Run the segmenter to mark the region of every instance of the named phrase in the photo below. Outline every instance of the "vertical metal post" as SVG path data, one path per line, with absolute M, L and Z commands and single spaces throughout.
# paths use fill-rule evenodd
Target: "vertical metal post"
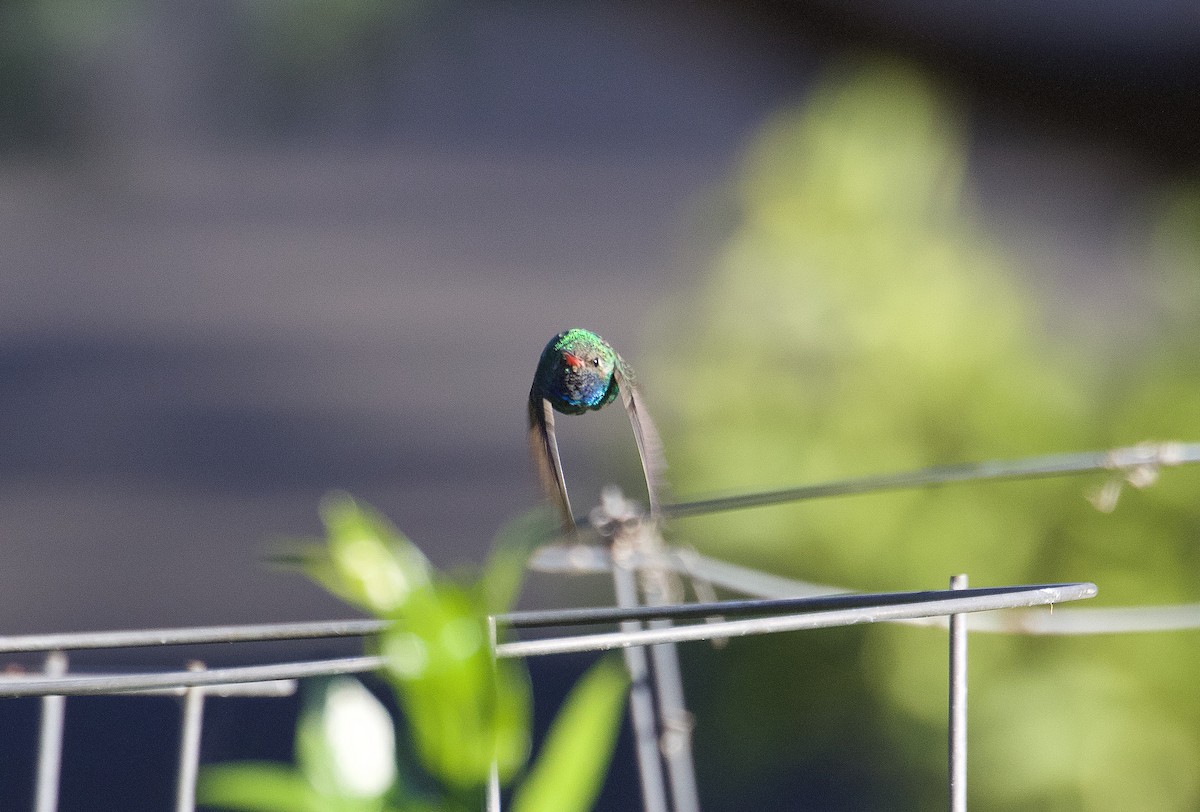
M 965 812 L 967 807 L 967 636 L 966 614 L 954 614 L 949 617 L 949 732 L 948 736 L 949 762 L 949 807 L 952 812 Z M 961 574 L 950 578 L 950 589 L 955 590 L 967 589 L 968 575 Z
M 35 812 L 54 812 L 57 808 L 60 781 L 66 696 L 45 696 L 42 700 L 39 740 L 39 747 L 35 794 Z M 68 657 L 63 651 L 52 651 L 45 658 L 44 673 L 51 677 L 63 676 L 68 670 Z
M 658 747 L 653 696 L 649 681 L 649 666 L 645 648 L 636 646 L 624 648 L 624 659 L 630 678 L 630 711 L 645 812 L 668 812 L 665 782 Z M 638 605 L 636 582 L 633 574 L 624 564 L 618 551 L 614 550 L 612 569 L 616 602 L 619 607 L 630 608 Z M 621 622 L 621 631 L 637 631 L 643 626 L 638 620 Z
M 494 758 L 489 770 L 489 775 L 486 793 L 486 806 L 487 812 L 500 812 L 501 807 L 500 783 L 498 771 L 498 763 Z
M 659 644 L 651 648 L 662 723 L 661 749 L 666 762 L 676 812 L 699 812 L 699 801 L 692 752 L 691 739 L 693 720 L 684 703 L 681 671 L 675 644 Z M 650 628 L 671 627 L 670 621 L 654 621 L 648 624 Z
M 498 768 L 497 755 L 493 753 L 486 790 L 485 807 L 487 812 L 501 812 L 501 789 Z M 493 658 L 493 667 L 495 667 L 495 650 L 498 639 L 498 634 L 496 621 L 494 615 L 489 615 L 488 620 L 489 643 Z
M 662 769 L 665 760 L 675 812 L 700 812 L 691 745 L 692 718 L 685 705 L 678 656 L 674 643 L 650 646 L 653 667 L 654 691 L 647 682 L 649 667 L 644 649 L 636 647 L 625 648 L 626 664 L 631 676 L 630 706 L 643 785 L 645 809 L 669 809 Z M 645 521 L 615 486 L 603 490 L 600 509 L 593 515 L 593 523 L 611 533 L 614 586 L 618 607 L 633 607 L 640 604 L 639 581 L 626 562 L 630 554 L 637 553 L 647 560 L 664 553 L 664 546 L 656 524 Z M 667 567 L 643 564 L 639 571 L 641 591 L 647 605 L 663 605 L 671 602 Z M 636 631 L 643 626 L 638 622 L 621 623 L 621 631 Z M 648 623 L 649 628 L 666 628 L 672 626 L 668 619 Z M 658 703 L 658 720 L 654 714 L 655 695 Z
M 681 670 L 675 644 L 661 644 L 650 647 L 661 722 L 661 749 L 665 762 L 676 812 L 700 812 L 691 742 L 693 720 L 685 704 Z M 646 604 L 651 606 L 668 604 L 671 600 L 667 570 L 663 568 L 643 568 L 641 581 Z M 639 521 L 638 529 L 637 549 L 644 554 L 662 553 L 664 546 L 655 526 Z M 667 628 L 672 625 L 670 620 L 656 620 L 646 624 L 651 628 Z
M 195 812 L 195 791 L 198 774 L 205 693 L 202 687 L 193 686 L 186 689 L 183 705 L 177 791 L 176 812 Z M 192 671 L 204 671 L 204 664 L 194 661 L 187 667 Z

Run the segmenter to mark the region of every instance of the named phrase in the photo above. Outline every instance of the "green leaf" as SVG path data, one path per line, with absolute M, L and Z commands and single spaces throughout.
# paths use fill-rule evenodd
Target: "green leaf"
M 529 702 L 525 673 L 513 663 L 497 663 L 492 660 L 484 614 L 473 593 L 445 581 L 415 593 L 393 617 L 399 621 L 380 636 L 380 650 L 388 662 L 386 673 L 400 698 L 418 754 L 427 770 L 448 784 L 463 789 L 484 784 L 494 757 L 498 760 L 502 777 L 508 776 L 522 763 L 528 750 Z
M 286 765 L 262 762 L 244 762 L 239 764 L 213 765 L 202 769 L 197 788 L 197 800 L 203 805 L 247 812 L 319 812 L 322 800 L 301 774 Z
M 532 770 L 513 797 L 512 812 L 583 812 L 590 809 L 601 787 L 615 745 L 627 688 L 627 677 L 617 658 L 610 657 L 602 660 L 585 674 L 572 690 L 555 720 Z
M 505 607 L 515 598 L 529 549 L 549 536 L 549 528 L 535 513 L 511 523 L 501 535 L 490 565 L 478 581 L 452 580 L 435 573 L 422 552 L 382 517 L 345 494 L 332 494 L 323 501 L 321 513 L 328 532 L 324 549 L 303 548 L 292 558 L 301 561 L 308 575 L 347 601 L 392 624 L 371 643 L 387 659 L 384 673 L 403 708 L 407 731 L 423 769 L 447 787 L 470 794 L 485 785 L 494 762 L 503 781 L 521 769 L 529 753 L 531 703 L 528 675 L 521 663 L 494 661 L 489 643 L 488 606 Z M 335 774 L 322 708 L 302 716 L 297 736 L 297 761 L 316 790 L 331 797 L 345 797 L 345 785 Z
M 406 602 L 414 591 L 427 586 L 430 580 L 430 564 L 421 551 L 383 517 L 343 493 L 332 493 L 322 501 L 321 514 L 328 531 L 328 567 L 314 562 L 308 568 L 311 576 L 343 599 L 377 615 L 394 612 Z

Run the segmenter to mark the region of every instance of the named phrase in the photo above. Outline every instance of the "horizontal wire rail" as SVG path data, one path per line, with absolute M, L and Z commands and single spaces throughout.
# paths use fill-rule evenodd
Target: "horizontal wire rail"
M 1160 468 L 1200 462 L 1200 443 L 1165 442 L 1156 444 L 1145 444 L 1108 450 L 1043 456 L 1009 461 L 997 461 L 939 466 L 900 473 L 870 476 L 778 490 L 661 505 L 660 511 L 666 518 L 682 518 L 720 512 L 823 498 L 916 488 L 952 483 L 1042 478 L 1100 472 L 1143 472 L 1150 477 Z
M 660 506 L 664 517 L 680 518 L 808 500 L 970 482 L 1029 479 L 1108 472 L 1119 474 L 1137 488 L 1154 483 L 1160 468 L 1200 463 L 1200 443 L 1170 441 L 1142 444 L 1106 450 L 951 465 L 739 495 L 697 500 Z M 1015 611 L 969 618 L 970 631 L 1040 635 L 1083 635 L 1200 629 L 1200 603 L 1172 605 L 1085 609 Z M 665 567 L 715 586 L 762 598 L 855 593 L 845 588 L 785 578 L 702 556 L 690 550 L 679 549 L 633 565 Z M 548 545 L 535 552 L 530 567 L 547 572 L 574 574 L 608 571 L 612 565 L 606 549 L 582 545 Z M 897 618 L 901 623 L 946 626 L 949 620 L 943 617 Z
M 497 657 L 517 657 L 747 635 L 872 622 L 903 617 L 970 612 L 1055 603 L 1093 597 L 1097 590 L 1094 584 L 1084 583 L 933 592 L 686 604 L 656 607 L 607 608 L 518 613 L 498 616 L 496 622 L 504 625 L 510 620 L 522 628 L 645 619 L 692 619 L 720 613 L 731 614 L 757 613 L 777 616 L 636 631 L 627 631 L 495 644 L 494 650 Z M 123 674 L 79 674 L 0 677 L 0 697 L 160 692 L 196 687 L 297 679 L 378 670 L 387 663 L 383 656 L 364 656 L 213 669 Z M 333 624 L 265 624 L 255 631 L 266 639 L 277 639 L 280 628 L 309 632 Z M 126 640 L 143 641 L 152 631 L 125 632 Z M 174 639 L 188 639 L 195 629 L 176 629 Z M 85 633 L 70 636 L 75 644 L 87 643 Z M 205 641 L 212 640 L 211 628 L 205 628 Z M 370 631 L 377 631 L 381 624 L 372 621 Z M 355 627 L 353 635 L 366 633 Z M 796 615 L 797 608 L 809 610 Z
M 1098 591 L 1091 582 L 1023 587 L 999 590 L 979 590 L 985 594 L 972 595 L 973 590 L 908 594 L 935 597 L 912 602 L 819 611 L 743 620 L 719 621 L 682 626 L 578 635 L 571 637 L 496 643 L 495 650 L 497 657 L 519 657 L 603 650 L 635 646 L 694 641 L 878 622 L 886 620 L 934 615 L 946 615 L 1060 603 L 1094 597 Z
M 203 686 L 171 686 L 160 688 L 105 693 L 109 694 L 131 696 L 156 696 L 183 697 L 192 691 L 197 690 L 207 697 L 229 698 L 240 697 L 270 698 L 286 697 L 295 694 L 299 686 L 298 679 L 274 679 L 255 682 L 234 682 Z
M 1090 587 L 1094 596 L 1096 587 L 1090 584 L 1047 584 L 1034 586 L 1010 586 L 972 589 L 965 591 L 927 591 L 880 593 L 857 593 L 810 597 L 702 602 L 657 606 L 583 608 L 575 609 L 523 611 L 497 616 L 497 624 L 507 628 L 528 628 L 615 623 L 623 621 L 665 619 L 674 620 L 703 619 L 715 616 L 731 616 L 855 609 L 867 610 L 906 605 L 936 605 L 938 601 L 954 598 L 985 597 L 1023 594 L 1035 590 L 1075 589 L 1081 587 Z M 1019 600 L 1011 605 L 987 607 L 991 609 L 1022 607 L 1032 604 Z
M 563 638 L 496 643 L 496 656 L 520 656 L 710 638 L 877 621 L 947 624 L 947 615 L 1057 603 L 1095 595 L 1095 585 L 1076 584 L 961 591 L 952 598 L 911 602 L 916 595 L 935 596 L 935 592 L 866 595 L 842 588 L 799 581 L 743 568 L 685 550 L 665 555 L 668 567 L 719 586 L 777 602 L 733 601 L 638 609 L 647 618 L 675 619 L 789 611 L 820 595 L 825 602 L 811 604 L 807 613 L 645 630 L 636 633 L 612 632 Z M 1200 462 L 1200 443 L 1167 442 L 1092 452 L 948 466 L 662 506 L 663 515 L 676 518 L 805 500 L 970 481 L 1035 478 L 1095 472 L 1119 472 L 1137 486 L 1150 483 L 1160 467 Z M 129 674 L 73 674 L 61 676 L 0 676 L 0 697 L 124 693 L 181 693 L 191 686 L 215 695 L 259 691 L 294 691 L 293 680 L 307 677 L 372 671 L 385 665 L 382 657 L 363 656 L 213 669 Z M 0 653 L 38 652 L 349 637 L 380 633 L 388 624 L 374 619 L 0 636 Z M 1169 606 L 1010 612 L 970 617 L 970 630 L 1038 634 L 1087 634 L 1160 631 L 1200 628 L 1200 603 Z M 557 572 L 597 572 L 611 567 L 608 551 L 576 545 L 569 549 L 547 547 L 535 553 L 532 567 Z M 640 619 L 611 608 L 502 615 L 494 619 L 499 626 L 568 625 Z M 664 567 L 663 555 L 639 565 Z
M 968 626 L 971 632 L 1049 636 L 1062 636 L 1182 631 L 1200 629 L 1200 602 L 1174 605 L 1091 608 L 1019 609 L 970 617 Z M 705 556 L 692 550 L 676 548 L 661 554 L 628 553 L 633 567 L 660 567 L 731 591 L 766 599 L 805 596 L 844 596 L 865 594 L 848 588 L 795 579 L 763 572 Z M 531 568 L 548 573 L 584 575 L 608 572 L 612 564 L 609 550 L 593 545 L 558 545 L 545 546 L 536 551 L 530 561 Z M 895 619 L 888 621 L 914 625 L 946 627 L 946 617 L 928 617 Z
M 221 643 L 256 642 L 362 636 L 377 632 L 386 626 L 385 622 L 372 619 L 352 619 L 324 621 L 210 626 L 194 627 L 2 636 L 0 640 L 0 654 L 24 652 L 125 648 Z
M 701 582 L 757 598 L 667 605 L 649 598 L 644 605 L 516 612 L 488 617 L 491 653 L 499 659 L 624 648 L 627 659 L 649 645 L 653 654 L 674 653 L 675 643 L 889 621 L 948 624 L 951 630 L 950 727 L 951 809 L 965 809 L 965 655 L 969 613 L 970 629 L 1045 634 L 1083 634 L 1193 628 L 1200 626 L 1200 605 L 1047 612 L 1026 609 L 1095 597 L 1098 588 L 1089 582 L 966 589 L 965 575 L 951 579 L 951 590 L 868 594 L 774 576 L 677 549 L 626 556 L 614 567 L 613 549 L 557 545 L 535 551 L 529 566 L 559 573 L 606 572 L 629 574 L 673 570 Z M 300 679 L 377 671 L 387 667 L 385 656 L 359 656 L 212 668 L 194 660 L 183 670 L 130 673 L 68 672 L 67 651 L 239 643 L 370 636 L 393 625 L 376 619 L 342 620 L 0 636 L 0 654 L 46 652 L 44 672 L 0 674 L 0 697 L 42 697 L 35 804 L 38 811 L 57 808 L 66 696 L 86 695 L 176 696 L 184 698 L 176 810 L 192 812 L 199 761 L 205 697 L 293 695 Z M 1112 473 L 1100 497 L 1110 509 L 1124 480 L 1139 488 L 1154 482 L 1161 467 L 1200 462 L 1200 443 L 1170 442 L 1091 452 L 948 466 L 662 506 L 662 516 L 676 518 L 812 499 L 930 486 L 956 482 L 1022 479 L 1106 471 Z M 624 536 L 657 535 L 657 523 L 643 524 L 634 511 L 606 514 L 602 508 L 593 524 L 617 544 Z M 681 751 L 677 745 L 663 750 L 677 810 L 693 809 L 680 777 L 695 783 L 688 749 Z M 498 629 L 523 629 L 606 625 L 619 623 L 619 629 L 529 640 L 502 639 Z M 654 661 L 662 718 L 657 722 L 671 728 L 669 682 L 661 681 L 662 657 Z M 499 809 L 499 784 L 494 774 L 488 809 Z M 656 763 L 661 742 L 650 741 L 650 759 Z M 1021 609 L 999 617 L 974 613 Z M 679 712 L 686 716 L 678 686 L 674 687 Z
M 47 676 L 7 677 L 0 679 L 0 697 L 63 695 L 67 696 L 143 692 L 156 690 L 295 679 L 375 671 L 385 666 L 385 658 L 378 656 L 361 656 L 263 665 L 241 666 L 200 670 L 165 671 L 130 674 L 71 674 L 58 677 Z

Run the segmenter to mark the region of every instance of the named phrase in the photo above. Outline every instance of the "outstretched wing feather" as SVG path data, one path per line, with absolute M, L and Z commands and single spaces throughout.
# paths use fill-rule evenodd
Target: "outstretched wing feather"
M 661 439 L 647 411 L 641 406 L 639 393 L 631 377 L 623 372 L 619 364 L 616 374 L 620 394 L 632 426 L 646 482 L 651 518 L 658 519 L 661 500 L 665 487 L 666 464 Z
M 576 527 L 568 495 L 555 434 L 555 420 L 551 404 L 533 388 L 530 393 L 528 408 L 530 449 L 540 481 L 548 497 L 554 502 L 560 513 L 565 532 L 573 532 Z

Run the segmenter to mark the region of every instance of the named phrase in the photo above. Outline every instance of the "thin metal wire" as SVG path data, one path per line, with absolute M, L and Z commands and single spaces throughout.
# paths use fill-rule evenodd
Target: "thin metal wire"
M 53 695 L 42 698 L 39 740 L 38 761 L 35 790 L 35 812 L 53 812 L 57 809 L 60 779 L 66 704 L 66 696 Z M 44 673 L 48 678 L 59 678 L 67 672 L 69 658 L 63 651 L 50 651 L 45 660 Z
M 1085 583 L 969 590 L 964 575 L 951 580 L 952 598 L 939 593 L 849 594 L 842 588 L 777 577 L 683 551 L 635 553 L 625 566 L 614 566 L 606 552 L 573 546 L 555 560 L 555 550 L 539 550 L 533 565 L 559 572 L 612 571 L 622 607 L 515 613 L 489 619 L 513 627 L 559 626 L 619 622 L 622 631 L 529 641 L 493 642 L 495 657 L 515 657 L 623 647 L 643 705 L 649 703 L 650 735 L 637 736 L 644 756 L 658 768 L 658 781 L 644 780 L 644 787 L 658 786 L 658 799 L 647 798 L 646 810 L 667 812 L 666 795 L 654 733 L 653 700 L 643 646 L 651 646 L 665 733 L 686 713 L 680 690 L 672 702 L 672 685 L 681 684 L 674 644 L 686 641 L 884 621 L 950 625 L 949 765 L 951 810 L 962 811 L 966 802 L 966 613 L 1057 603 L 1095 596 L 1096 586 Z M 383 657 L 353 657 L 215 669 L 132 674 L 67 674 L 66 651 L 76 650 L 366 636 L 383 630 L 388 624 L 374 619 L 239 625 L 0 637 L 0 653 L 49 652 L 43 675 L 0 678 L 0 696 L 43 696 L 35 810 L 51 812 L 57 805 L 66 696 L 88 694 L 180 695 L 184 696 L 178 786 L 177 811 L 193 811 L 205 696 L 279 696 L 294 693 L 299 678 L 377 670 L 385 664 Z M 1115 472 L 1138 488 L 1152 482 L 1161 467 L 1200 462 L 1200 443 L 1173 442 L 1094 452 L 948 466 L 662 506 L 662 515 L 675 518 L 796 501 L 962 482 L 1048 477 L 1091 472 Z M 1200 603 L 1172 606 L 1006 613 L 1000 616 L 972 616 L 971 630 L 1037 634 L 1098 634 L 1200 628 Z M 696 604 L 639 607 L 633 571 L 648 568 L 678 572 L 767 600 L 705 602 Z M 769 615 L 676 627 L 673 621 L 718 615 Z M 678 812 L 694 812 L 685 788 L 671 777 Z M 488 808 L 499 808 L 498 782 L 492 780 L 488 792 Z M 647 604 L 664 603 L 647 592 Z M 664 739 L 668 766 L 672 749 Z
M 202 672 L 174 671 L 139 674 L 71 675 L 58 678 L 38 677 L 3 678 L 0 682 L 0 697 L 41 696 L 54 694 L 71 695 L 92 695 L 196 686 L 204 686 L 286 679 L 301 679 L 309 677 L 368 672 L 384 667 L 386 660 L 380 656 L 355 657 L 212 669 Z
M 373 619 L 354 619 L 329 621 L 213 626 L 176 628 L 0 636 L 0 654 L 60 650 L 104 649 L 178 645 L 267 641 L 363 636 L 378 632 L 387 627 L 387 622 Z
M 625 647 L 801 630 L 917 617 L 1053 604 L 1094 597 L 1097 593 L 1097 587 L 1089 582 L 1049 586 L 1031 587 L 1017 591 L 939 599 L 899 605 L 871 606 L 751 619 L 703 623 L 666 629 L 651 629 L 578 635 L 572 637 L 498 643 L 494 651 L 497 657 L 517 657 L 612 649 Z
M 1032 589 L 1051 589 L 1076 586 L 1072 583 L 974 588 L 965 592 L 941 590 L 877 593 L 855 593 L 817 596 L 700 602 L 629 607 L 601 607 L 524 611 L 497 616 L 497 620 L 506 627 L 515 629 L 612 623 L 624 620 L 684 620 L 706 618 L 717 615 L 730 616 L 781 614 L 790 612 L 882 607 L 986 595 L 1007 595 L 1026 592 Z
M 176 801 L 176 812 L 194 812 L 196 784 L 199 770 L 200 749 L 205 693 L 203 689 L 198 687 L 190 687 L 185 694 L 182 713 L 181 734 Z M 204 670 L 203 664 L 197 662 L 189 665 L 189 672 L 200 672 Z
M 1103 608 L 1085 608 L 1012 610 L 1000 613 L 974 616 L 971 620 L 971 632 L 1049 636 L 1064 636 L 1146 632 L 1161 632 L 1200 629 L 1200 603 L 1174 605 Z M 787 578 L 750 569 L 688 551 L 673 551 L 671 555 L 683 562 L 689 572 L 697 572 L 714 585 L 742 593 L 769 598 L 781 598 L 794 595 L 831 595 L 860 594 L 842 587 Z M 915 625 L 945 627 L 948 622 L 945 616 L 899 619 L 893 622 Z M 599 564 L 603 554 L 591 559 L 589 565 Z
M 1011 610 L 993 615 L 976 615 L 971 622 L 971 632 L 1057 636 L 1174 631 L 1200 629 L 1200 603 L 1108 608 L 1079 608 L 1047 610 Z M 688 575 L 698 575 L 716 586 L 743 594 L 769 598 L 805 596 L 862 594 L 845 587 L 816 583 L 765 573 L 699 554 L 691 550 L 674 549 L 666 551 L 663 566 Z M 606 572 L 611 564 L 607 550 L 596 546 L 555 544 L 540 548 L 531 559 L 531 567 L 540 571 L 576 575 Z M 909 618 L 892 621 L 912 625 L 946 627 L 946 617 L 934 616 L 925 618 Z
M 743 594 L 777 598 L 854 593 L 853 589 L 809 582 L 763 572 L 705 556 L 689 549 L 674 547 L 654 556 L 631 553 L 630 565 L 636 568 L 659 566 L 687 576 L 701 578 L 711 584 Z M 574 576 L 607 573 L 611 566 L 611 555 L 607 547 L 593 544 L 567 544 L 555 543 L 540 547 L 534 551 L 527 566 L 534 571 Z
M 1065 636 L 1179 631 L 1200 629 L 1200 603 L 1160 606 L 1143 606 L 1108 608 L 1077 608 L 1058 610 L 1051 612 L 1041 611 L 1013 612 L 1003 616 L 972 619 L 971 631 L 1002 632 L 1028 635 Z M 992 621 L 976 627 L 977 620 Z
M 678 619 L 751 611 L 761 612 L 791 610 L 801 606 L 825 606 L 825 610 L 780 616 L 659 629 L 577 636 L 570 638 L 496 643 L 496 656 L 513 657 L 694 640 L 937 615 L 1049 604 L 1092 597 L 1097 589 L 1090 582 L 1019 587 L 1001 587 L 966 590 L 966 595 L 951 595 L 947 592 L 897 593 L 872 596 L 851 595 L 816 598 L 686 604 L 663 607 L 631 607 L 627 609 L 562 610 L 558 618 L 555 613 L 534 613 L 539 624 L 560 625 L 588 618 L 609 620 L 647 617 Z M 231 695 L 239 690 L 232 685 L 369 671 L 382 667 L 386 661 L 378 655 L 211 669 L 198 673 L 182 671 L 135 674 L 73 674 L 61 677 L 37 676 L 0 676 L 0 697 L 99 694 L 126 692 L 165 692 L 193 686 L 224 686 Z M 530 626 L 530 618 L 514 612 L 515 618 Z
M 138 696 L 161 696 L 184 697 L 193 691 L 200 691 L 207 697 L 228 698 L 232 697 L 255 698 L 280 698 L 294 695 L 298 688 L 298 681 L 294 679 L 275 679 L 258 682 L 240 683 L 225 683 L 208 686 L 179 686 L 151 689 L 107 692 L 113 695 Z
M 967 802 L 967 646 L 967 616 L 962 613 L 949 616 L 949 728 L 948 732 L 949 804 L 951 812 L 966 812 Z M 954 591 L 966 591 L 968 583 L 967 575 L 961 574 L 950 578 L 950 589 Z
M 1045 456 L 1009 461 L 993 461 L 932 467 L 913 471 L 830 482 L 773 491 L 698 500 L 661 506 L 662 515 L 669 518 L 678 518 L 806 500 L 922 487 L 960 482 L 1042 478 L 1093 472 L 1114 471 L 1154 470 L 1163 467 L 1200 462 L 1200 443 L 1167 442 L 1158 444 L 1146 444 L 1109 450 Z

